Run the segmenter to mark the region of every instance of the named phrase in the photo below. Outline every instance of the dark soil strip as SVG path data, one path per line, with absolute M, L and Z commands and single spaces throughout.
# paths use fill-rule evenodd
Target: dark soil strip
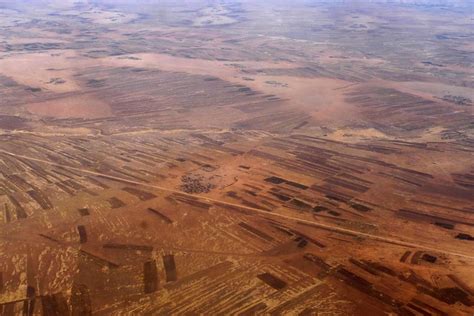
M 407 306 L 416 311 L 424 316 L 432 316 L 432 314 L 426 311 L 420 307 L 417 306 L 411 303 L 410 303 L 408 304 L 407 305 Z
M 41 193 L 40 191 L 30 190 L 31 191 L 27 191 L 28 195 L 40 205 L 43 210 L 48 210 L 52 208 L 52 205 L 48 198 Z
M 348 285 L 373 298 L 387 305 L 391 306 L 396 309 L 399 309 L 403 304 L 399 301 L 391 297 L 385 293 L 376 290 L 370 282 L 363 278 L 346 269 L 341 267 L 337 269 L 336 277 Z
M 91 303 L 90 292 L 87 286 L 82 284 L 78 284 L 74 283 L 72 288 L 71 295 L 71 302 L 70 302 L 72 309 L 72 316 L 88 316 L 92 315 L 92 310 Z
M 115 197 L 113 197 L 107 200 L 111 206 L 112 210 L 113 209 L 119 208 L 125 206 L 127 205 L 122 201 Z
M 108 243 L 103 245 L 103 248 L 114 249 L 124 250 L 143 251 L 153 251 L 154 248 L 151 246 L 143 245 L 125 244 L 109 243 Z
M 449 316 L 446 313 L 434 307 L 419 300 L 415 298 L 411 301 L 414 303 L 422 307 L 432 311 L 433 312 L 437 315 L 445 316 Z
M 418 252 L 415 252 L 411 259 L 411 263 L 414 264 L 418 264 L 421 256 L 422 254 L 422 252 L 420 251 L 416 251 Z
M 107 185 L 94 178 L 91 176 L 87 176 L 86 178 L 92 183 L 95 185 L 100 187 L 104 189 L 108 189 L 111 188 Z
M 15 207 L 17 218 L 18 219 L 24 219 L 28 217 L 27 213 L 26 212 L 19 202 L 12 196 L 8 196 L 8 197 L 10 201 Z
M 44 238 L 49 240 L 50 241 L 57 243 L 60 243 L 60 241 L 52 237 L 39 233 L 41 234 L 37 234 L 40 236 Z
M 150 200 L 157 197 L 153 194 L 152 193 L 141 190 L 134 188 L 126 187 L 122 189 L 122 190 L 134 195 L 143 201 Z
M 275 241 L 274 240 L 274 238 L 263 232 L 243 222 L 239 223 L 239 227 L 240 226 L 246 230 L 259 237 L 269 242 Z
M 175 262 L 174 257 L 174 255 L 164 255 L 163 258 L 163 263 L 165 268 L 166 276 L 166 281 L 168 282 L 177 281 L 177 274 Z
M 86 243 L 88 239 L 87 237 L 87 233 L 85 227 L 86 226 L 80 225 L 78 226 L 77 227 L 80 238 L 80 242 L 81 244 Z
M 182 285 L 191 282 L 197 281 L 205 277 L 211 276 L 214 278 L 219 277 L 223 275 L 232 268 L 233 264 L 229 261 L 225 261 L 205 269 L 204 269 L 182 278 L 178 282 L 171 283 L 164 285 L 164 289 L 165 288 L 169 290 L 174 290 L 178 289 Z
M 259 303 L 250 307 L 238 314 L 240 316 L 249 316 L 256 315 L 257 313 L 257 312 L 265 310 L 267 307 L 268 306 L 264 303 L 262 302 L 260 303 Z
M 8 303 L 0 305 L 0 311 L 2 311 L 1 308 L 3 308 L 3 312 L 2 315 L 5 316 L 15 316 L 15 307 L 16 303 L 12 302 L 13 303 Z
M 27 286 L 27 291 L 26 295 L 28 299 L 23 302 L 23 315 L 33 316 L 35 303 L 35 298 L 36 290 L 35 288 L 31 286 Z
M 473 289 L 467 284 L 456 276 L 452 274 L 449 274 L 448 276 L 452 281 L 466 292 L 473 296 L 474 296 L 474 289 Z
M 78 209 L 79 214 L 82 216 L 86 216 L 90 215 L 89 209 L 85 208 L 80 208 L 82 209 Z
M 157 269 L 156 262 L 154 259 L 153 261 L 149 261 L 144 263 L 144 292 L 147 294 L 152 293 L 157 291 L 158 289 L 159 282 Z
M 284 281 L 269 273 L 264 273 L 257 276 L 257 277 L 268 285 L 277 290 L 280 290 L 286 287 L 287 285 L 288 284 Z
M 69 310 L 67 301 L 65 297 L 61 294 L 53 294 L 55 295 L 50 295 L 44 296 L 41 298 L 43 315 L 52 316 L 60 316 L 67 315 L 69 314 Z
M 369 273 L 373 275 L 379 275 L 379 274 L 376 269 L 373 268 L 363 262 L 357 260 L 352 258 L 350 258 L 349 261 L 353 264 Z
M 148 212 L 149 211 L 161 218 L 163 221 L 169 224 L 172 224 L 173 222 L 169 217 L 163 214 L 157 210 L 152 208 L 148 208 Z
M 411 251 L 406 251 L 402 256 L 400 259 L 400 262 L 405 262 L 407 260 L 411 253 Z
M 292 308 L 299 306 L 303 306 L 307 302 L 313 298 L 319 296 L 317 295 L 321 293 L 328 289 L 328 286 L 324 284 L 320 284 L 305 291 L 280 304 L 271 310 L 270 309 L 269 314 L 274 315 L 291 315 Z M 308 315 L 315 315 L 315 313 L 311 313 L 313 314 Z
M 89 257 L 98 263 L 104 265 L 108 266 L 111 268 L 118 268 L 119 266 L 118 264 L 104 258 L 102 258 L 98 256 L 84 250 L 80 250 L 81 253 Z

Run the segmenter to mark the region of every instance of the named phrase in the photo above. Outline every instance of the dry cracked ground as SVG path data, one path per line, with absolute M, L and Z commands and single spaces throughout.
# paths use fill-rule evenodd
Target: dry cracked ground
M 473 1 L 308 1 L 165 1 L 97 0 L 83 1 L 0 0 L 0 315 L 440 315 L 474 315 L 474 68 Z

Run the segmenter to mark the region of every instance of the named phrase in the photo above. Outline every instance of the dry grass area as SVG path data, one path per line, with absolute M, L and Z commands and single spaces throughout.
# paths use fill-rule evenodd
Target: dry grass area
M 420 315 L 472 315 L 474 311 L 474 91 L 471 23 L 465 1 L 409 1 L 333 2 L 199 1 L 37 1 L 0 1 L 0 236 L 0 315 Z

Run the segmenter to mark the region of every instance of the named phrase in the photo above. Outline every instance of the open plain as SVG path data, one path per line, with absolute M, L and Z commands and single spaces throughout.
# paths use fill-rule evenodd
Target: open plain
M 0 315 L 474 315 L 474 66 L 473 3 L 469 1 L 250 1 L 160 1 L 96 0 L 84 1 L 0 0 Z

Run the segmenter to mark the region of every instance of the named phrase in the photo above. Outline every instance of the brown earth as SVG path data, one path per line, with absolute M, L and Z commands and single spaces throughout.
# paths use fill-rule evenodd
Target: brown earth
M 474 110 L 468 103 L 454 101 L 474 98 L 469 9 L 465 2 L 451 0 L 436 4 L 426 1 L 316 2 L 274 2 L 243 1 L 207 3 L 200 1 L 60 1 L 0 1 L 0 186 L 0 315 L 225 315 L 472 315 L 474 311 L 474 206 Z

